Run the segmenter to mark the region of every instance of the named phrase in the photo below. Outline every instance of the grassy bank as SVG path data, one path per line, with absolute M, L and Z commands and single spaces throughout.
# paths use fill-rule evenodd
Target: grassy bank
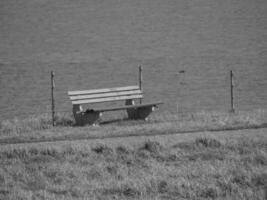
M 182 114 L 162 113 L 155 112 L 150 118 L 148 122 L 140 121 L 136 121 L 122 120 L 124 117 L 123 113 L 117 113 L 114 115 L 108 115 L 100 122 L 100 126 L 96 127 L 78 127 L 74 126 L 75 122 L 71 114 L 56 115 L 56 127 L 51 127 L 51 116 L 47 114 L 34 116 L 24 119 L 18 119 L 2 121 L 0 124 L 0 142 L 2 143 L 16 141 L 54 140 L 75 139 L 97 138 L 108 137 L 127 136 L 150 135 L 156 135 L 177 133 L 205 131 L 231 130 L 253 128 L 260 128 L 267 127 L 267 114 L 266 110 L 256 110 L 252 111 L 242 111 L 234 113 L 210 112 L 203 112 Z
M 131 199 L 255 199 L 262 200 L 266 198 L 267 192 L 267 137 L 262 137 L 265 133 L 256 135 L 252 133 L 233 138 L 229 135 L 222 133 L 223 137 L 211 136 L 200 136 L 183 140 L 178 139 L 169 143 L 159 139 L 139 141 L 136 145 L 130 145 L 126 143 L 114 145 L 104 141 L 92 144 L 82 143 L 56 145 L 34 145 L 6 146 L 0 150 L 0 199 Z

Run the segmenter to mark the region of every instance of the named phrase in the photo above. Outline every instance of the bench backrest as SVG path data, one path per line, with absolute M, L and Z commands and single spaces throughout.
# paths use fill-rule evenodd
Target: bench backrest
M 139 87 L 140 86 L 127 86 L 125 87 L 108 88 L 104 89 L 87 90 L 77 91 L 69 91 L 68 94 L 73 105 L 86 104 L 93 103 L 97 103 L 122 100 L 134 99 L 138 99 L 143 98 L 143 94 Z

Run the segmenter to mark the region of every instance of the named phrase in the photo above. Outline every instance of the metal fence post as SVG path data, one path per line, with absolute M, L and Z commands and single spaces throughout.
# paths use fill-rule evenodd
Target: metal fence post
M 142 92 L 143 86 L 142 85 L 143 81 L 142 72 L 142 67 L 140 64 L 139 69 L 139 88 Z M 140 99 L 140 104 L 142 104 L 142 100 L 140 97 L 139 101 Z
M 52 117 L 52 125 L 55 126 L 55 107 L 54 94 L 54 90 L 55 86 L 54 77 L 55 75 L 53 71 L 51 71 L 51 101 Z
M 231 69 L 230 74 L 230 89 L 231 103 L 231 110 L 230 111 L 234 113 L 235 112 L 234 103 L 234 90 L 233 92 L 234 88 L 233 90 L 234 86 L 233 79 L 234 74 L 233 76 L 233 72 Z

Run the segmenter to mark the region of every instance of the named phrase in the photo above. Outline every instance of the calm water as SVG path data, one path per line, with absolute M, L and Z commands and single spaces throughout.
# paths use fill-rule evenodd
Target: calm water
M 66 92 L 72 90 L 112 87 L 138 84 L 138 64 L 143 66 L 145 101 L 163 100 L 164 104 L 160 110 L 177 111 L 177 104 L 179 112 L 190 112 L 204 110 L 229 110 L 230 101 L 229 92 L 229 70 L 233 69 L 235 76 L 235 91 L 236 107 L 241 110 L 265 107 L 267 98 L 267 1 L 235 0 L 218 1 L 210 0 L 180 0 L 145 0 L 141 2 L 132 0 L 114 0 L 92 1 L 84 0 L 74 1 L 66 0 L 50 1 L 30 0 L 26 2 L 17 0 L 1 0 L 0 5 L 0 45 L 0 119 L 26 116 L 31 113 L 50 111 L 50 71 L 54 69 L 56 76 L 56 109 L 62 111 L 71 111 L 71 104 L 68 99 Z M 183 69 L 185 73 L 179 73 Z

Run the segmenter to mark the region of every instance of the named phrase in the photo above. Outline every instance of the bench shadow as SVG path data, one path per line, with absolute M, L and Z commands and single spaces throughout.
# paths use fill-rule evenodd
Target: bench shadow
M 110 124 L 119 125 L 124 124 L 129 121 L 132 121 L 127 118 L 123 118 L 121 119 L 109 119 L 104 121 L 100 121 L 99 124 L 100 125 L 112 125 Z
M 146 121 L 142 120 L 135 120 L 127 118 L 123 118 L 121 119 L 112 119 L 99 122 L 99 125 L 112 125 L 121 126 L 136 125 L 140 125 L 146 123 Z

